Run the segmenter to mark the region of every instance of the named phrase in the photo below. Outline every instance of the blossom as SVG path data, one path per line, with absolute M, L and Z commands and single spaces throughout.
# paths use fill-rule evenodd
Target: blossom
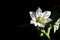
M 56 23 L 55 21 L 54 29 L 54 33 L 57 32 L 55 31 L 59 29 L 60 19 L 60 17 L 57 21 Z
M 52 19 L 48 17 L 52 14 L 51 13 L 50 11 L 41 12 L 43 11 L 38 7 L 39 8 L 35 11 L 37 12 L 30 11 L 29 14 L 30 12 L 30 16 L 32 20 L 31 19 L 30 24 L 34 24 L 35 26 L 44 27 L 46 24 L 47 23 L 51 21 L 52 21 Z

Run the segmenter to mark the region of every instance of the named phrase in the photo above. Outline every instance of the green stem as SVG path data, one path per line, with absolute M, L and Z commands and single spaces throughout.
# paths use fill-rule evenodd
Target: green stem
M 49 27 L 47 33 L 48 34 L 50 34 L 50 31 L 52 27 Z
M 50 36 L 49 36 L 51 28 L 52 30 L 52 25 L 50 23 L 49 27 L 50 26 L 48 29 L 47 33 L 46 34 L 46 35 L 48 38 L 50 40 Z
M 45 33 L 45 34 L 48 38 L 50 40 L 50 37 L 48 33 Z
M 50 31 L 52 27 L 49 27 L 47 33 L 44 29 L 40 31 L 43 32 L 48 38 L 50 40 L 50 35 L 49 37 Z

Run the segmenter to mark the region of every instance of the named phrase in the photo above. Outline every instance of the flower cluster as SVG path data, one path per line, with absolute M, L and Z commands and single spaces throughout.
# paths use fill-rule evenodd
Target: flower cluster
M 38 6 L 38 10 L 37 8 L 36 12 L 30 11 L 29 14 L 30 12 L 30 16 L 32 20 L 31 19 L 30 24 L 34 24 L 37 28 L 38 25 L 38 27 L 42 27 L 45 28 L 47 22 L 48 23 L 52 21 L 52 20 L 53 19 L 49 18 L 51 14 L 51 11 L 47 11 L 43 12 L 42 11 Z M 42 34 L 41 32 L 41 37 L 43 34 L 43 33 L 48 37 L 50 40 L 50 38 L 49 34 L 51 29 L 52 29 L 52 25 L 49 24 L 50 26 L 47 31 L 47 32 L 43 29 L 40 31 L 43 32 Z M 56 21 L 58 22 L 55 22 L 54 26 L 53 24 L 54 29 L 54 33 L 57 32 L 55 31 L 59 29 L 60 19 L 60 18 Z

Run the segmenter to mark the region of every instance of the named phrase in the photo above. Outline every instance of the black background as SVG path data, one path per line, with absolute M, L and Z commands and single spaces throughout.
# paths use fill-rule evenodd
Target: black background
M 17 35 L 17 37 L 19 37 L 17 38 L 18 39 L 18 38 L 20 39 L 23 40 L 23 39 L 28 39 L 28 40 L 41 40 L 42 39 L 45 40 L 45 38 L 43 37 L 38 36 L 38 31 L 35 29 L 34 25 L 32 25 L 30 23 L 31 18 L 30 18 L 29 11 L 36 11 L 37 8 L 40 7 L 44 13 L 44 11 L 47 11 L 47 10 L 53 12 L 51 13 L 51 17 L 54 21 L 53 22 L 55 22 L 57 19 L 60 18 L 60 11 L 59 11 L 60 10 L 60 4 L 59 3 L 60 1 L 59 0 L 21 0 L 21 1 L 16 0 L 16 35 Z M 50 36 L 51 36 L 51 40 L 59 40 L 59 37 L 60 37 L 60 29 L 55 34 L 52 31 Z M 55 13 L 54 13 L 55 12 Z M 43 38 L 44 38 L 44 39 Z M 47 39 L 46 40 L 47 40 Z

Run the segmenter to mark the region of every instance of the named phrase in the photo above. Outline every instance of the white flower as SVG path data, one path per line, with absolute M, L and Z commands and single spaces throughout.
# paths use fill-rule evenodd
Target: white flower
M 56 31 L 57 30 L 59 29 L 60 19 L 58 19 L 54 26 L 54 34 Z
M 30 24 L 34 24 L 35 26 L 44 27 L 46 23 L 50 22 L 51 21 L 53 20 L 49 18 L 49 17 L 51 13 L 50 11 L 46 11 L 42 13 L 42 11 L 38 6 L 38 10 L 37 8 L 36 12 L 31 12 L 33 11 L 28 12 L 30 13 L 30 17 L 33 19 L 30 21 Z

